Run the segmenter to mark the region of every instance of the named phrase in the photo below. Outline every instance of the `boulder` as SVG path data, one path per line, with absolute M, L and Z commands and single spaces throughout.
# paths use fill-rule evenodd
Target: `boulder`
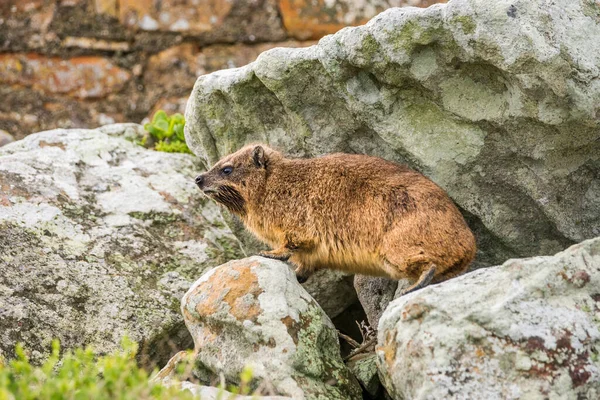
M 526 1 L 455 0 L 424 9 L 396 8 L 385 11 L 363 26 L 345 29 L 321 39 L 317 46 L 300 49 L 278 48 L 262 53 L 255 62 L 244 67 L 212 73 L 198 78 L 186 110 L 186 138 L 191 149 L 209 165 L 248 142 L 263 141 L 293 156 L 314 156 L 337 151 L 372 154 L 413 166 L 442 186 L 459 205 L 478 237 L 479 255 L 474 267 L 495 265 L 511 257 L 555 253 L 577 242 L 600 235 L 600 162 L 600 40 L 589 40 L 600 36 L 600 5 L 588 0 Z
M 23 342 L 33 362 L 40 362 L 50 350 L 51 339 L 58 338 L 63 349 L 91 345 L 102 354 L 117 349 L 124 334 L 141 343 L 142 361 L 164 363 L 174 350 L 188 347 L 192 343 L 180 313 L 180 300 L 195 278 L 210 268 L 241 255 L 238 241 L 226 227 L 215 205 L 201 197 L 193 181 L 200 168 L 195 157 L 183 154 L 168 154 L 149 150 L 130 142 L 143 131 L 137 124 L 107 126 L 94 130 L 56 130 L 29 135 L 24 139 L 0 148 L 0 352 L 11 357 L 17 342 Z
M 600 237 L 580 243 L 554 256 L 510 260 L 500 266 L 482 269 L 401 297 L 390 304 L 379 322 L 377 360 L 384 387 L 396 399 L 600 399 Z
M 238 384 L 241 373 L 246 366 L 250 368 L 256 386 L 265 381 L 280 394 L 298 399 L 361 399 L 361 388 L 341 359 L 337 332 L 331 321 L 317 303 L 299 284 L 292 269 L 282 262 L 255 256 L 241 260 L 232 261 L 209 271 L 193 284 L 182 300 L 182 310 L 186 324 L 193 337 L 198 368 L 196 375 L 209 382 L 222 374 L 228 383 Z

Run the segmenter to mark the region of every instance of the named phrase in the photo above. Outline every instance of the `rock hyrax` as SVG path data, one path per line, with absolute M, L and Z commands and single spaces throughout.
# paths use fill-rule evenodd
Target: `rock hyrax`
M 333 154 L 311 159 L 291 159 L 264 145 L 249 145 L 222 159 L 207 172 L 198 176 L 195 181 L 205 195 L 219 203 L 241 218 L 246 228 L 275 249 L 259 255 L 293 263 L 300 281 L 305 280 L 313 271 L 323 268 L 337 269 L 353 273 L 386 277 L 397 280 L 404 278 L 412 279 L 415 283 L 403 293 L 412 292 L 432 282 L 442 281 L 464 272 L 475 255 L 476 247 L 474 236 L 456 206 L 442 189 L 423 175 L 407 167 L 375 157 L 349 154 Z

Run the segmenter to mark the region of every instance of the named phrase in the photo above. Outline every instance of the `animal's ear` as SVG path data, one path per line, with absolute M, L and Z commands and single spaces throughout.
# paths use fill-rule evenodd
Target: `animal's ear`
M 264 168 L 266 167 L 267 157 L 264 150 L 262 146 L 259 145 L 254 148 L 252 154 L 252 158 L 255 165 L 260 168 Z

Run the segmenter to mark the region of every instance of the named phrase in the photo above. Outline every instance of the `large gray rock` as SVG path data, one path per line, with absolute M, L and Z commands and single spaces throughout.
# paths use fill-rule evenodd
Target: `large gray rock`
M 599 399 L 600 393 L 600 237 L 580 243 L 554 256 L 510 260 L 501 266 L 482 269 L 402 297 L 391 303 L 380 320 L 377 351 L 380 374 L 389 393 L 397 399 Z
M 124 335 L 142 343 L 142 355 L 163 364 L 174 350 L 187 347 L 192 342 L 179 311 L 180 300 L 195 278 L 208 269 L 241 254 L 237 240 L 225 226 L 216 206 L 199 195 L 193 179 L 200 168 L 193 156 L 155 152 L 136 145 L 121 136 L 138 136 L 141 126 L 131 124 L 109 126 L 95 130 L 57 130 L 34 134 L 0 149 L 0 352 L 11 357 L 16 342 L 23 342 L 37 363 L 50 349 L 51 340 L 58 337 L 63 348 L 90 345 L 102 353 L 116 349 Z
M 208 383 L 222 374 L 229 383 L 238 384 L 242 370 L 248 366 L 257 385 L 265 380 L 280 394 L 299 399 L 362 399 L 360 387 L 341 359 L 337 332 L 331 321 L 317 303 L 299 284 L 292 269 L 282 262 L 254 256 L 243 260 L 232 261 L 209 271 L 193 284 L 182 300 L 182 310 L 186 324 L 194 340 L 198 368 L 197 375 Z
M 186 136 L 191 149 L 209 164 L 251 141 L 265 141 L 295 156 L 312 156 L 335 151 L 369 153 L 414 166 L 442 186 L 460 206 L 477 234 L 480 253 L 476 265 L 494 265 L 512 256 L 552 254 L 571 244 L 600 234 L 600 39 L 600 5 L 590 0 L 524 1 L 456 0 L 424 9 L 406 8 L 387 10 L 362 27 L 346 28 L 321 40 L 317 46 L 300 49 L 272 49 L 246 67 L 217 72 L 198 78 L 186 111 Z

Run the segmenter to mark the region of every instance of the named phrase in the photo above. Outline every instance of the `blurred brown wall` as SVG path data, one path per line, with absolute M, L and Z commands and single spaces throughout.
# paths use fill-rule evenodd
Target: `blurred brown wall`
M 197 76 L 220 69 L 241 66 L 253 61 L 260 52 L 276 46 L 298 47 L 313 44 L 316 39 L 350 25 L 362 24 L 381 11 L 392 6 L 427 6 L 440 1 L 430 0 L 0 0 L 0 128 L 20 138 L 32 132 L 61 127 L 95 127 L 106 123 L 127 121 L 138 122 L 160 108 L 169 112 L 182 111 Z

